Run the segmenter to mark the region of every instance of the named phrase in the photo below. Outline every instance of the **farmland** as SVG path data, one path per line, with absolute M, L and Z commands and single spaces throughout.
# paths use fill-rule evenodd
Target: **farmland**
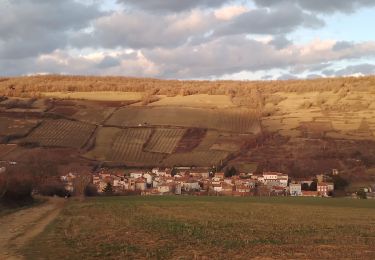
M 96 134 L 95 143 L 95 147 L 87 153 L 84 155 L 87 157 L 95 160 L 102 161 L 106 161 L 109 157 L 111 153 L 113 145 L 114 142 L 117 136 L 122 130 L 118 128 L 104 127 L 99 127 Z
M 73 259 L 77 258 L 86 259 L 102 258 L 111 259 L 193 259 L 247 259 L 251 258 L 306 259 L 373 259 L 375 255 L 375 204 L 370 201 L 339 199 L 297 198 L 273 198 L 193 197 L 106 197 L 85 200 L 84 202 L 70 201 L 60 215 L 46 230 L 22 250 L 27 259 L 42 258 Z
M 152 135 L 146 147 L 145 148 L 146 151 L 160 153 L 165 153 L 169 154 L 173 152 L 178 143 L 183 136 L 185 132 L 185 129 L 169 129 L 157 128 Z
M 215 95 L 199 94 L 197 95 L 179 96 L 169 97 L 161 96 L 159 101 L 152 103 L 151 106 L 173 106 L 185 107 L 208 108 L 231 108 L 235 107 L 229 96 L 225 95 Z
M 195 166 L 221 166 L 223 160 L 225 160 L 228 155 L 228 152 L 217 151 L 211 150 L 213 151 L 196 151 L 180 153 L 175 153 L 168 156 L 161 164 L 164 166 L 170 166 L 168 165 L 177 166 L 184 166 L 188 165 Z
M 30 143 L 36 143 L 40 145 L 40 146 L 65 147 L 81 148 L 86 142 L 94 130 L 95 126 L 84 123 L 66 120 L 46 120 L 37 128 L 26 138 L 22 141 Z
M 35 127 L 36 127 L 39 121 L 38 120 L 26 119 L 16 119 L 4 117 L 0 117 L 0 139 L 8 137 L 22 137 L 26 135 Z
M 118 133 L 115 139 L 113 144 L 113 148 L 109 156 L 109 161 L 124 162 L 131 165 L 157 165 L 160 160 L 162 159 L 163 155 L 155 153 L 144 152 L 143 148 L 152 133 L 152 129 L 127 129 Z
M 169 107 L 154 107 L 150 108 L 146 107 L 129 107 L 116 111 L 112 117 L 107 121 L 107 125 L 113 126 L 134 127 L 141 125 L 156 126 L 166 126 L 195 127 L 220 130 L 224 131 L 246 133 L 260 133 L 260 125 L 255 111 L 247 109 L 205 109 L 191 108 Z
M 7 79 L 0 82 L 0 91 L 8 96 L 1 99 L 0 133 L 2 144 L 20 144 L 5 157 L 21 160 L 23 155 L 30 155 L 35 151 L 23 145 L 30 141 L 34 145 L 41 145 L 44 149 L 73 148 L 72 155 L 83 158 L 92 165 L 105 163 L 110 167 L 121 165 L 140 167 L 186 165 L 222 166 L 234 166 L 241 171 L 259 171 L 263 170 L 282 171 L 293 176 L 310 176 L 320 172 L 327 172 L 337 168 L 345 177 L 362 182 L 375 180 L 374 170 L 375 166 L 375 93 L 372 89 L 373 77 L 278 82 L 165 81 L 148 79 L 45 76 Z M 71 128 L 57 124 L 49 127 L 50 133 L 45 133 L 45 128 L 54 121 L 70 122 Z M 53 98 L 41 97 L 40 92 Z M 13 102 L 16 107 L 8 106 Z M 15 88 L 9 93 L 9 87 Z
M 0 159 L 2 158 L 12 151 L 18 147 L 16 145 L 8 144 L 0 144 Z

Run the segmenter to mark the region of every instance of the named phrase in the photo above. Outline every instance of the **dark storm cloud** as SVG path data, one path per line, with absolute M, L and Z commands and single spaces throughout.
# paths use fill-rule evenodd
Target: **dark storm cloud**
M 178 12 L 190 10 L 197 7 L 216 7 L 220 6 L 225 3 L 231 1 L 225 0 L 118 0 L 119 3 L 122 3 L 128 6 L 132 6 L 140 9 L 149 11 L 154 12 Z
M 35 56 L 36 55 L 50 52 L 58 48 L 62 48 L 67 45 L 69 33 L 84 28 L 89 25 L 89 21 L 101 15 L 97 7 L 93 5 L 85 5 L 72 0 L 66 0 L 62 1 L 58 0 L 45 1 L 37 0 L 14 0 L 0 5 L 0 58 L 15 59 Z
M 375 6 L 375 1 L 371 0 L 253 0 L 258 6 L 269 7 L 274 7 L 278 5 L 283 4 L 297 5 L 306 10 L 322 13 L 330 13 L 339 12 L 350 13 L 356 11 L 358 8 L 365 7 Z

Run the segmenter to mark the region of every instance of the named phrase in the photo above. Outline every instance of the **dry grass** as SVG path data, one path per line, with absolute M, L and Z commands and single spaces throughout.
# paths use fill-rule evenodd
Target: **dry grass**
M 232 102 L 229 96 L 223 95 L 216 95 L 199 94 L 195 95 L 186 96 L 164 97 L 160 99 L 160 100 L 151 104 L 153 106 L 177 106 L 187 107 L 210 108 L 230 108 L 236 106 Z
M 23 251 L 28 259 L 155 259 L 302 259 L 373 259 L 375 255 L 375 205 L 371 201 L 307 198 L 242 198 L 220 197 L 118 197 L 116 198 L 97 198 L 79 202 L 70 202 L 58 219 L 30 244 Z
M 139 92 L 127 92 L 105 91 L 92 91 L 90 92 L 43 92 L 40 94 L 44 97 L 64 99 L 81 99 L 85 100 L 104 101 L 128 101 L 141 100 L 143 96 L 143 93 Z

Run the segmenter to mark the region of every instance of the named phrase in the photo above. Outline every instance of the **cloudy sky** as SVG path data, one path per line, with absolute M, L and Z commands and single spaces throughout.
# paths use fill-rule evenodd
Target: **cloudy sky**
M 115 75 L 187 79 L 283 79 L 375 74 L 375 36 L 374 32 L 375 20 L 375 0 L 250 0 L 246 1 L 214 0 L 14 0 L 0 0 L 0 76 L 27 75 L 41 73 L 76 74 L 85 75 Z

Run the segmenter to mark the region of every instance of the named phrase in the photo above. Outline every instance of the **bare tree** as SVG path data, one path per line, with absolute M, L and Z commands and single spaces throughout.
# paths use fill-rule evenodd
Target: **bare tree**
M 86 188 L 91 182 L 92 177 L 88 174 L 83 173 L 81 174 L 76 175 L 76 177 L 73 182 L 74 195 L 80 197 L 80 199 L 83 199 L 85 195 L 85 192 Z

